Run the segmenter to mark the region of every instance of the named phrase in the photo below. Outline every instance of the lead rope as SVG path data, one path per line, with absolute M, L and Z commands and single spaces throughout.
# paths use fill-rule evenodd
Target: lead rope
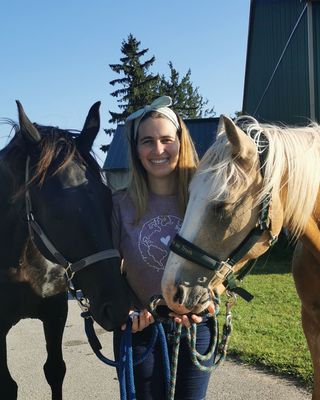
M 94 322 L 93 318 L 88 310 L 84 310 L 81 314 L 85 322 L 85 331 L 90 345 L 97 358 L 101 360 L 104 364 L 117 368 L 119 378 L 120 400 L 135 400 L 136 396 L 133 371 L 135 366 L 145 361 L 157 342 L 158 339 L 161 345 L 163 362 L 165 375 L 166 391 L 167 393 L 169 387 L 170 371 L 170 365 L 166 339 L 162 324 L 158 320 L 154 324 L 152 334 L 146 350 L 140 357 L 135 359 L 133 358 L 132 343 L 132 331 L 131 333 L 132 320 L 130 317 L 127 319 L 126 328 L 122 336 L 120 346 L 120 353 L 118 361 L 111 360 L 104 356 L 101 351 L 102 347 L 100 342 L 96 334 L 93 326 Z
M 187 341 L 190 351 L 191 359 L 195 366 L 201 370 L 208 373 L 215 369 L 225 360 L 229 341 L 232 331 L 232 319 L 231 308 L 235 302 L 236 298 L 236 294 L 231 294 L 227 292 L 228 298 L 226 305 L 225 321 L 223 327 L 221 339 L 219 343 L 218 318 L 220 306 L 220 299 L 217 293 L 214 297 L 215 309 L 215 314 L 208 317 L 211 324 L 211 336 L 208 351 L 204 354 L 200 354 L 196 349 L 197 324 L 193 323 L 190 328 L 186 328 Z M 176 385 L 178 362 L 180 345 L 182 333 L 182 324 L 175 324 L 175 327 L 172 340 L 172 348 L 171 363 L 164 363 L 165 369 L 170 370 L 169 385 L 166 378 L 167 394 L 167 400 L 174 400 Z M 163 321 L 166 319 L 159 317 L 156 311 L 158 301 L 163 298 L 159 296 L 155 296 L 150 304 L 150 309 L 156 320 Z M 208 367 L 201 363 L 205 362 L 209 360 L 214 356 L 212 365 Z
M 120 347 L 120 356 L 118 362 L 111 360 L 104 356 L 101 352 L 102 347 L 93 327 L 94 322 L 90 312 L 86 310 L 86 306 L 82 304 L 83 311 L 80 315 L 84 318 L 85 324 L 85 331 L 90 345 L 96 356 L 104 363 L 110 366 L 117 368 L 119 377 L 120 396 L 121 400 L 136 400 L 134 380 L 134 367 L 144 361 L 159 339 L 160 343 L 162 356 L 166 389 L 167 400 L 174 400 L 176 384 L 178 361 L 182 330 L 182 324 L 175 324 L 173 339 L 172 355 L 170 363 L 166 337 L 162 323 L 165 319 L 158 316 L 154 308 L 150 306 L 155 319 L 153 331 L 150 341 L 146 350 L 138 359 L 133 359 L 132 345 L 131 318 L 128 318 L 125 330 L 122 337 Z M 214 299 L 216 309 L 215 314 L 209 317 L 211 322 L 212 334 L 210 340 L 209 348 L 206 354 L 200 354 L 196 349 L 196 340 L 197 328 L 194 322 L 190 328 L 186 328 L 187 336 L 187 341 L 189 346 L 192 362 L 202 371 L 209 372 L 218 367 L 225 360 L 229 340 L 232 331 L 231 314 L 231 308 L 235 301 L 228 300 L 226 303 L 226 313 L 222 336 L 221 340 L 219 345 L 218 320 L 220 299 L 216 295 Z M 214 355 L 213 364 L 209 367 L 202 365 L 202 362 L 208 361 Z M 232 295 L 234 300 L 236 295 Z
M 168 400 L 173 400 L 174 398 L 176 383 L 177 374 L 178 360 L 180 345 L 182 329 L 182 327 L 180 323 L 176 328 L 173 337 L 173 348 L 172 353 L 171 364 L 170 383 L 167 391 L 168 395 L 167 396 Z
M 234 301 L 228 300 L 226 304 L 226 313 L 222 336 L 221 340 L 219 345 L 218 320 L 219 308 L 220 300 L 218 296 L 215 296 L 215 306 L 216 310 L 214 315 L 208 317 L 211 324 L 211 336 L 208 351 L 204 354 L 200 354 L 196 349 L 197 324 L 193 323 L 190 328 L 186 328 L 188 347 L 189 345 L 191 359 L 195 366 L 200 370 L 208 373 L 217 368 L 225 359 L 229 341 L 232 330 L 232 322 L 231 307 L 234 303 Z M 182 330 L 182 324 L 176 324 L 173 339 L 173 344 L 171 364 L 170 386 L 168 392 L 167 400 L 174 400 L 176 384 L 178 361 L 179 352 Z M 207 367 L 201 363 L 210 360 L 213 355 L 214 357 L 212 366 Z
M 191 325 L 190 329 L 187 329 L 187 335 L 188 343 L 190 350 L 192 360 L 194 364 L 202 371 L 206 372 L 210 372 L 215 369 L 225 360 L 227 352 L 229 342 L 232 331 L 232 319 L 231 308 L 235 302 L 235 296 L 233 295 L 233 300 L 229 299 L 226 303 L 226 309 L 225 320 L 222 331 L 222 336 L 219 344 L 218 321 L 217 317 L 219 310 L 211 319 L 213 333 L 211 336 L 211 341 L 208 352 L 203 355 L 199 353 L 196 349 L 196 340 L 197 326 L 195 323 Z M 200 362 L 205 362 L 209 360 L 214 354 L 214 363 L 209 367 L 205 366 Z

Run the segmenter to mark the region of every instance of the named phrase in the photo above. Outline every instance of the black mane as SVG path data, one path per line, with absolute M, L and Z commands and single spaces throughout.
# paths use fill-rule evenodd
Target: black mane
M 60 154 L 61 159 L 56 170 L 50 172 L 53 174 L 62 169 L 69 163 L 71 159 L 76 160 L 80 164 L 88 165 L 97 178 L 101 180 L 101 174 L 100 167 L 94 156 L 94 155 L 83 152 L 77 146 L 77 139 L 81 133 L 79 130 L 67 129 L 61 129 L 56 126 L 48 126 L 35 123 L 33 124 L 37 129 L 42 137 L 37 147 L 37 151 L 41 152 L 38 163 L 38 171 L 36 179 L 46 174 L 48 168 L 52 161 Z M 0 152 L 0 160 L 5 157 L 8 161 L 10 159 L 19 165 L 26 162 L 27 154 L 31 154 L 35 150 L 30 148 L 30 146 L 21 134 L 19 124 L 11 119 L 2 119 L 3 123 L 10 125 L 15 134 L 11 140 Z M 46 157 L 50 158 L 45 162 Z

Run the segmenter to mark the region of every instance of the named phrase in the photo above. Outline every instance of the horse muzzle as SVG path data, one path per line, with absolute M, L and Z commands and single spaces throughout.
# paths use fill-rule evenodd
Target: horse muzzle
M 198 285 L 192 287 L 182 284 L 181 284 L 176 287 L 171 288 L 171 290 L 166 290 L 163 294 L 167 304 L 170 309 L 174 312 L 180 314 L 186 314 L 190 313 L 195 314 L 199 314 L 203 312 L 208 306 L 212 300 L 210 292 L 207 288 Z

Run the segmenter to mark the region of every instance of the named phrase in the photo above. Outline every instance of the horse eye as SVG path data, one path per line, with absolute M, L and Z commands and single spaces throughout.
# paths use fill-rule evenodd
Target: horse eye
M 223 218 L 225 217 L 231 212 L 232 208 L 230 208 L 228 203 L 222 202 L 218 202 L 220 203 L 214 203 L 212 206 L 212 210 L 215 215 L 221 218 Z
M 202 276 L 204 277 L 199 277 L 197 280 L 197 281 L 199 284 L 203 284 L 206 283 L 207 279 L 207 277 L 206 277 Z
M 217 203 L 214 203 L 212 207 L 213 211 L 216 211 L 214 212 L 219 213 L 224 211 L 225 203 L 221 202 Z

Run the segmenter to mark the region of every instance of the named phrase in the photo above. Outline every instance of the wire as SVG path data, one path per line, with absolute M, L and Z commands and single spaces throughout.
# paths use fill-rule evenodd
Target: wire
M 253 116 L 255 116 L 267 92 L 271 84 L 274 77 L 287 49 L 294 34 L 307 8 L 307 4 L 306 4 L 297 21 L 288 39 L 280 57 L 278 63 L 277 63 L 273 72 L 265 89 L 253 113 Z

